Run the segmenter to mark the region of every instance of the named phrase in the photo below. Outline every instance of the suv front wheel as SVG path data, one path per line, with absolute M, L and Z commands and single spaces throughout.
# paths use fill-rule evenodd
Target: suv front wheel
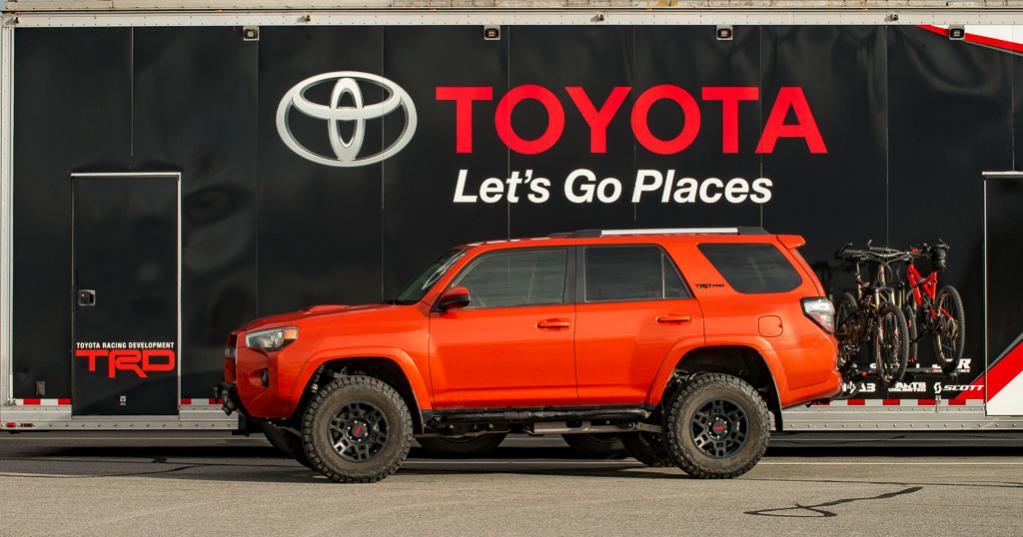
M 336 482 L 351 483 L 366 483 L 378 481 L 396 472 L 408 455 L 411 445 L 413 427 L 409 410 L 402 398 L 391 386 L 376 378 L 352 375 L 339 377 L 319 390 L 306 408 L 302 422 L 302 445 L 311 465 L 323 475 Z
M 668 410 L 665 419 L 668 449 L 674 462 L 685 472 L 696 478 L 732 478 L 746 473 L 761 459 L 767 448 L 770 432 L 770 416 L 766 403 L 752 386 L 737 377 L 716 373 L 695 376 L 666 403 Z

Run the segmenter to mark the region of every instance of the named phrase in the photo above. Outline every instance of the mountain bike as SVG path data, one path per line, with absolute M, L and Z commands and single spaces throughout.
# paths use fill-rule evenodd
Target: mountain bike
M 908 362 L 910 334 L 906 318 L 898 304 L 899 292 L 887 282 L 893 265 L 907 262 L 911 256 L 905 252 L 871 247 L 868 242 L 868 249 L 855 249 L 848 245 L 837 252 L 835 257 L 854 266 L 855 283 L 855 293 L 844 292 L 836 305 L 835 333 L 839 348 L 839 368 L 846 380 L 855 380 L 873 374 L 887 387 L 903 379 Z M 872 265 L 873 277 L 864 278 L 862 268 L 864 264 Z M 874 363 L 862 358 L 862 352 L 869 345 Z
M 909 253 L 911 257 L 906 266 L 906 280 L 901 289 L 900 301 L 910 329 L 910 355 L 916 360 L 919 340 L 930 336 L 940 368 L 947 374 L 952 372 L 963 355 L 966 331 L 964 310 L 961 297 L 956 288 L 950 285 L 938 286 L 938 274 L 947 267 L 949 246 L 941 240 L 936 244 L 910 248 Z M 930 261 L 931 271 L 925 278 L 915 265 L 915 261 L 924 257 Z

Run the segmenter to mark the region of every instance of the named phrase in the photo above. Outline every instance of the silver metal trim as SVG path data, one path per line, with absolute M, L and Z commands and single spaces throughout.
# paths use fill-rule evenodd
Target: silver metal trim
M 197 409 L 182 409 L 177 416 L 85 416 L 72 418 L 70 407 L 0 407 L 0 431 L 9 430 L 116 430 L 120 429 L 141 430 L 179 429 L 198 430 L 233 430 L 238 428 L 238 418 L 233 416 L 229 417 L 216 407 Z M 5 426 L 11 422 L 18 424 L 32 423 L 31 428 L 18 426 L 11 428 Z
M 989 283 L 988 248 L 988 180 L 1023 179 L 1023 171 L 1011 170 L 1007 171 L 982 171 L 983 187 L 983 204 L 982 227 L 983 231 L 982 242 L 983 286 L 984 332 L 984 362 L 985 372 L 989 371 L 990 365 L 989 326 L 990 321 L 989 308 Z M 993 419 L 1005 417 L 1001 415 L 992 416 L 987 414 L 988 388 L 988 383 L 985 381 L 984 388 L 985 414 Z
M 8 404 L 13 401 L 12 327 L 13 299 L 13 255 L 12 251 L 13 233 L 12 203 L 13 199 L 13 124 L 14 60 L 14 29 L 4 25 L 0 31 L 0 140 L 0 212 L 0 404 Z
M 636 7 L 615 8 L 601 7 L 571 8 L 468 8 L 428 7 L 351 9 L 335 8 L 288 9 L 286 4 L 274 2 L 270 8 L 247 9 L 225 3 L 223 8 L 204 8 L 196 2 L 174 9 L 158 9 L 152 2 L 118 10 L 110 4 L 100 9 L 66 8 L 26 9 L 27 3 L 8 4 L 3 21 L 4 26 L 35 27 L 258 26 L 387 25 L 707 25 L 865 25 L 1023 25 L 1023 9 L 941 9 L 937 8 L 881 9 L 844 8 L 786 9 L 710 9 L 695 7 L 691 9 Z M 708 28 L 709 38 L 713 38 L 712 28 Z
M 600 230 L 602 236 L 617 236 L 640 235 L 667 234 L 738 234 L 740 229 L 733 227 L 724 227 L 720 228 L 652 228 L 630 229 L 616 229 Z
M 1019 179 L 1023 179 L 1023 171 L 982 171 L 982 179 L 996 179 L 1000 178 Z
M 927 430 L 974 430 L 978 429 L 1017 430 L 1023 429 L 1023 420 L 1018 416 L 988 416 L 982 406 L 975 406 L 962 409 L 954 407 L 872 407 L 866 410 L 862 407 L 816 407 L 792 409 L 783 411 L 783 423 L 786 431 L 820 431 L 824 430 L 837 431 L 875 431 L 879 430 L 894 431 Z
M 599 10 L 604 12 L 622 9 L 703 10 L 733 10 L 737 9 L 778 11 L 795 10 L 882 10 L 887 14 L 916 9 L 926 9 L 938 11 L 1002 10 L 1023 5 L 1022 0 L 667 0 L 487 0 L 483 2 L 476 0 L 346 0 L 342 2 L 335 0 L 255 0 L 246 3 L 235 0 L 7 0 L 10 10 L 29 11 L 51 11 L 72 10 L 81 11 L 130 10 L 237 9 L 247 5 L 252 9 L 343 9 L 347 10 L 382 9 L 406 10 L 413 9 L 535 9 Z
M 70 179 L 134 178 L 144 179 L 151 178 L 174 178 L 176 183 L 177 232 L 176 236 L 177 276 L 176 287 L 177 308 L 176 317 L 177 323 L 176 332 L 177 382 L 177 394 L 175 402 L 180 417 L 182 409 L 181 401 L 182 395 L 181 380 L 182 370 L 181 365 L 184 358 L 182 350 L 182 222 L 181 172 L 112 172 L 106 173 L 100 172 L 70 173 Z M 106 419 L 107 416 L 98 417 L 94 416 L 74 416 L 73 419 Z M 74 243 L 74 238 L 72 233 L 72 248 Z
M 984 316 L 983 345 L 984 371 L 985 379 L 983 387 L 984 391 L 985 413 L 987 413 L 986 406 L 989 399 L 988 390 L 987 373 L 990 367 L 989 346 L 989 331 L 988 326 L 990 321 L 989 310 L 988 229 L 988 187 L 987 180 L 989 176 L 985 173 L 983 177 L 982 187 L 983 193 L 982 223 L 982 299 Z

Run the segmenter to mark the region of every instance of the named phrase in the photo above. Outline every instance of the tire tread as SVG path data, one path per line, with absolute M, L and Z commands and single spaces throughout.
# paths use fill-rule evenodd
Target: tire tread
M 677 465 L 690 476 L 700 479 L 730 479 L 746 473 L 758 463 L 766 451 L 770 436 L 770 413 L 765 401 L 751 385 L 736 376 L 718 373 L 707 373 L 696 376 L 677 392 L 669 405 L 665 418 L 666 442 L 669 452 Z M 753 402 L 756 412 L 756 416 L 748 416 L 750 420 L 759 419 L 762 425 L 758 428 L 760 436 L 747 438 L 747 442 L 756 442 L 756 449 L 746 463 L 735 469 L 727 472 L 715 472 L 701 466 L 694 461 L 695 446 L 690 446 L 679 441 L 679 436 L 670 430 L 670 424 L 679 423 L 686 403 L 694 394 L 710 386 L 721 386 L 740 391 Z
M 411 415 L 405 402 L 393 387 L 379 379 L 367 376 L 353 375 L 338 377 L 318 390 L 315 396 L 311 399 L 302 416 L 302 445 L 312 467 L 327 478 L 339 483 L 370 483 L 379 481 L 396 472 L 407 458 L 412 442 L 412 424 Z M 314 448 L 314 422 L 318 412 L 332 395 L 351 389 L 366 388 L 377 392 L 389 401 L 397 409 L 401 423 L 392 425 L 390 433 L 394 441 L 399 442 L 397 456 L 382 468 L 371 472 L 339 472 L 329 467 L 317 453 Z

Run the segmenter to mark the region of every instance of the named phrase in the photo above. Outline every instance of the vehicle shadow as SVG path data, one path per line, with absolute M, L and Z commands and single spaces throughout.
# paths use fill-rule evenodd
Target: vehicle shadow
M 268 446 L 214 447 L 98 447 L 82 446 L 38 449 L 25 456 L 0 456 L 0 477 L 19 477 L 45 479 L 78 479 L 124 477 L 142 477 L 168 479 L 246 482 L 303 483 L 329 482 L 317 473 Z M 398 474 L 407 476 L 489 474 L 558 475 L 577 477 L 616 477 L 646 479 L 679 479 L 688 477 L 676 469 L 650 469 L 632 459 L 603 460 L 579 459 L 567 448 L 512 448 L 502 448 L 485 459 L 435 458 L 417 448 L 410 453 L 410 457 Z
M 43 446 L 0 450 L 0 478 L 69 479 L 136 477 L 183 480 L 312 484 L 330 482 L 264 443 L 249 444 L 204 446 L 126 445 L 83 446 L 79 445 Z M 566 447 L 503 446 L 488 457 L 473 459 L 437 458 L 415 447 L 408 461 L 399 472 L 399 476 L 421 476 L 511 474 L 520 475 L 642 479 L 690 479 L 677 468 L 649 468 L 630 458 L 604 459 L 581 459 Z M 960 436 L 944 444 L 935 440 L 926 445 L 910 438 L 900 444 L 898 439 L 854 438 L 823 440 L 791 438 L 773 442 L 767 453 L 778 465 L 791 457 L 806 460 L 832 458 L 856 460 L 873 457 L 959 457 L 996 456 L 1019 457 L 1023 435 L 982 443 Z M 752 479 L 772 481 L 771 477 L 748 477 Z

